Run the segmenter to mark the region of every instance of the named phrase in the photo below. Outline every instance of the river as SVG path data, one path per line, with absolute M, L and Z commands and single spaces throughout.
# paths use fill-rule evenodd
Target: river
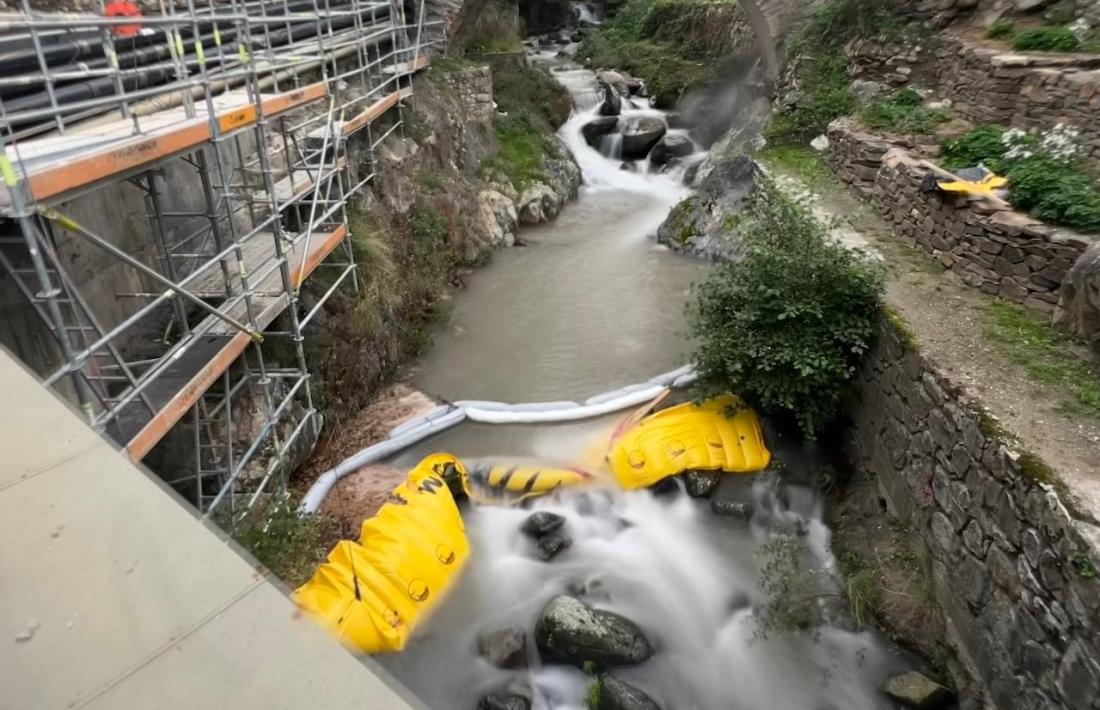
M 615 671 L 615 675 L 649 693 L 665 710 L 861 710 L 893 707 L 877 689 L 887 676 L 906 667 L 903 658 L 872 634 L 825 625 L 814 632 L 762 634 L 754 609 L 766 601 L 759 588 L 760 548 L 779 528 L 800 530 L 818 570 L 832 568 L 820 494 L 807 481 L 813 462 L 788 451 L 786 477 L 727 477 L 722 487 L 758 506 L 752 525 L 712 514 L 706 500 L 610 487 L 555 495 L 524 509 L 471 505 L 463 511 L 473 554 L 459 584 L 402 653 L 377 658 L 431 708 L 473 710 L 481 697 L 508 683 L 517 674 L 495 668 L 477 655 L 477 637 L 513 624 L 531 630 L 541 608 L 553 596 L 568 592 L 636 621 L 658 649 L 654 657 L 639 666 Z M 572 91 L 578 108 L 560 133 L 577 158 L 586 180 L 578 198 L 552 223 L 522 232 L 528 247 L 501 252 L 456 295 L 453 313 L 421 365 L 415 384 L 428 393 L 445 399 L 480 398 L 516 402 L 581 398 L 645 379 L 685 363 L 690 351 L 683 310 L 692 284 L 707 267 L 656 245 L 654 233 L 671 206 L 686 193 L 678 170 L 663 175 L 629 171 L 584 143 L 579 128 L 595 114 L 595 79 L 591 72 L 568 66 L 553 73 Z M 531 457 L 550 462 L 597 465 L 614 417 L 559 426 L 461 425 L 402 454 L 395 462 L 408 467 L 430 452 L 447 451 L 468 460 Z M 575 667 L 536 664 L 528 675 L 536 710 L 582 709 L 589 677 Z M 540 560 L 519 527 L 534 508 L 563 514 L 573 546 L 548 563 Z M 643 105 L 630 111 L 653 112 Z

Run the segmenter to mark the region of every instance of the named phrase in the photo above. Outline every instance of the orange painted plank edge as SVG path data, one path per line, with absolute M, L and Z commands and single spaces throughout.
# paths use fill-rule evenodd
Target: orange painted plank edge
M 239 332 L 233 336 L 227 344 L 162 408 L 153 417 L 126 445 L 126 451 L 133 462 L 139 462 L 185 414 L 210 386 L 236 359 L 244 350 L 252 339 L 247 333 Z
M 400 91 L 395 91 L 369 106 L 363 111 L 343 125 L 342 132 L 346 137 L 360 130 L 368 124 L 376 120 L 388 110 L 394 106 L 401 97 Z
M 293 269 L 295 286 L 300 285 L 302 280 L 308 277 L 325 258 L 334 250 L 336 246 L 347 235 L 347 225 L 341 225 L 328 234 L 314 236 L 324 236 L 318 248 L 313 250 L 305 256 L 305 270 L 300 281 L 297 275 L 302 267 L 300 263 Z
M 119 144 L 104 152 L 74 159 L 65 163 L 33 172 L 27 178 L 30 190 L 35 198 L 41 200 L 56 196 L 99 179 L 105 178 L 184 151 L 210 139 L 210 130 L 205 120 L 196 119 L 182 126 L 151 137 L 137 137 Z M 319 82 L 296 90 L 265 98 L 263 104 L 265 115 L 274 115 L 321 98 L 325 95 L 325 83 Z M 224 110 L 218 113 L 219 126 L 224 132 L 256 121 L 255 105 L 245 105 Z

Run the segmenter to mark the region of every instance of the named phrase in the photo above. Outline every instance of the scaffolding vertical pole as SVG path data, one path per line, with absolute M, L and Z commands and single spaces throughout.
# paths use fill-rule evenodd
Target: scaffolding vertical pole
M 166 276 L 174 282 L 180 281 L 164 234 L 162 211 L 158 193 L 155 183 L 154 171 L 149 171 L 145 173 L 146 183 L 146 200 L 151 211 L 149 218 L 154 243 L 163 265 Z M 180 325 L 182 335 L 186 336 L 190 331 L 186 311 L 182 302 L 177 298 L 172 299 L 174 312 Z

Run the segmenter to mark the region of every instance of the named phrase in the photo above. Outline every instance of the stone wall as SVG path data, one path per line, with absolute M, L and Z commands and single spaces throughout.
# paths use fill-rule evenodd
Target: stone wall
M 861 398 L 852 406 L 853 432 L 850 448 L 856 465 L 874 474 L 890 509 L 911 531 L 918 531 L 934 560 L 937 599 L 944 610 L 963 661 L 981 680 L 997 710 L 1085 710 L 1099 707 L 1100 671 L 1100 596 L 1098 528 L 1071 516 L 1062 494 L 1040 481 L 1040 464 L 1013 446 L 983 411 L 914 348 L 902 326 L 884 322 L 877 343 L 860 370 Z
M 894 4 L 906 15 L 942 26 L 976 17 L 981 23 L 989 23 L 1004 15 L 1033 13 L 1044 10 L 1053 4 L 1052 0 L 919 0 L 915 2 L 908 0 L 894 0 Z M 1057 4 L 1062 8 L 1072 11 L 1074 15 L 1092 21 L 1096 18 L 1100 18 L 1100 3 L 1096 0 L 1065 0 Z
M 1012 209 L 996 209 L 964 197 L 924 191 L 922 184 L 928 171 L 915 156 L 857 128 L 851 120 L 840 120 L 829 126 L 830 164 L 839 177 L 865 196 L 872 206 L 903 235 L 937 260 L 945 268 L 956 272 L 966 284 L 1049 313 L 1057 306 L 1059 290 L 1067 271 L 1095 237 L 1053 227 Z
M 936 50 L 937 84 L 942 97 L 952 99 L 954 113 L 976 123 L 992 123 L 1027 129 L 1048 129 L 1059 123 L 1071 124 L 1081 131 L 1081 139 L 1094 159 L 1100 159 L 1100 58 L 1069 55 L 1012 53 L 967 41 L 949 34 L 943 34 Z

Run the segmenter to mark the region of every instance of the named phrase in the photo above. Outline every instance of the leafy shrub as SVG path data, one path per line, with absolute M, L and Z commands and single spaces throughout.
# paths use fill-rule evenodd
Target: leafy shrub
M 880 272 L 863 257 L 828 239 L 824 228 L 805 209 L 777 194 L 773 186 L 763 181 L 751 212 L 738 226 L 747 253 L 742 261 L 719 266 L 696 288 L 690 310 L 691 327 L 698 343 L 695 355 L 699 377 L 699 388 L 704 396 L 730 390 L 740 395 L 750 405 L 769 415 L 795 420 L 806 435 L 813 438 L 835 417 L 843 396 L 850 390 L 858 361 L 871 344 L 876 328 L 883 284 Z
M 1048 26 L 1020 32 L 1013 40 L 1013 48 L 1020 51 L 1075 52 L 1081 47 L 1081 41 L 1069 28 L 1058 26 Z
M 933 132 L 936 126 L 950 119 L 950 114 L 946 111 L 938 109 L 930 109 L 922 106 L 922 97 L 913 89 L 903 89 L 885 99 L 871 102 L 861 114 L 862 121 L 870 127 L 902 133 L 915 134 L 925 134 Z
M 548 151 L 549 132 L 541 123 L 537 115 L 528 110 L 513 110 L 507 114 L 497 116 L 493 121 L 500 148 L 496 154 L 483 162 L 480 170 L 484 173 L 496 170 L 504 174 L 515 188 L 522 190 L 528 183 L 544 179 L 544 161 Z
M 819 600 L 823 595 L 821 587 L 821 574 L 810 567 L 810 554 L 806 545 L 801 539 L 786 535 L 780 535 L 763 544 L 755 555 L 760 565 L 758 586 L 767 599 L 757 611 L 757 635 L 766 638 L 768 633 L 775 632 L 785 633 L 806 630 L 820 625 L 822 618 Z
M 986 32 L 986 36 L 991 39 L 1011 39 L 1015 34 L 1015 24 L 1010 20 L 1002 18 L 993 23 Z
M 323 560 L 328 548 L 336 538 L 337 524 L 332 520 L 316 514 L 299 516 L 294 505 L 287 498 L 281 498 L 271 504 L 262 523 L 247 528 L 237 534 L 237 541 L 275 575 L 291 586 L 297 586 L 308 580 L 317 565 Z
M 943 144 L 941 154 L 946 168 L 956 169 L 980 164 L 1007 177 L 1010 189 L 1009 200 L 1014 206 L 1048 222 L 1090 231 L 1100 229 L 1100 196 L 1095 177 L 1088 169 L 1077 141 L 1078 133 L 1075 129 L 1060 124 L 1042 134 L 1034 134 L 1015 129 L 1007 131 L 995 126 L 982 126 L 959 138 Z
M 945 167 L 951 170 L 982 165 L 995 172 L 1002 173 L 1005 148 L 1003 137 L 1005 132 L 1002 128 L 991 125 L 982 125 L 959 137 L 946 141 L 941 147 L 941 157 Z
M 1045 155 L 1037 155 L 1014 163 L 1008 173 L 1011 188 L 1010 197 L 1012 204 L 1047 222 L 1065 225 L 1088 231 L 1100 229 L 1100 194 L 1097 190 L 1095 179 L 1081 168 L 1065 164 Z

